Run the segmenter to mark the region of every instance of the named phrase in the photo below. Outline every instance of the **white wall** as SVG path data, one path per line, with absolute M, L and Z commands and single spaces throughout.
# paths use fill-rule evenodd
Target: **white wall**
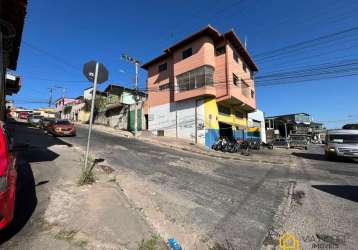
M 193 141 L 195 140 L 195 100 L 188 100 L 170 104 L 166 104 L 153 107 L 150 107 L 149 112 L 149 130 L 156 134 L 156 130 L 164 130 L 164 135 L 167 136 L 176 137 L 176 126 L 177 128 L 178 138 L 189 139 Z M 204 116 L 204 108 L 203 101 L 198 101 L 197 104 L 198 135 L 198 143 L 205 144 Z M 169 109 L 172 105 L 172 110 Z
M 253 122 L 253 120 L 260 121 L 261 126 L 260 127 L 261 136 L 261 140 L 266 143 L 266 136 L 265 121 L 264 114 L 261 110 L 257 110 L 254 112 L 248 113 L 248 127 L 251 127 Z
M 83 97 L 84 95 L 84 99 L 91 100 L 92 98 L 92 92 L 93 88 L 89 88 L 85 90 L 84 89 Z

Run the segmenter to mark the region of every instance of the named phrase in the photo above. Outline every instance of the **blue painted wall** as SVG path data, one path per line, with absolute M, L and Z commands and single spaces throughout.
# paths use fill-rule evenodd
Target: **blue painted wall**
M 219 130 L 217 129 L 206 129 L 205 136 L 205 144 L 208 148 L 212 148 L 211 147 L 218 139 L 220 135 L 219 134 Z

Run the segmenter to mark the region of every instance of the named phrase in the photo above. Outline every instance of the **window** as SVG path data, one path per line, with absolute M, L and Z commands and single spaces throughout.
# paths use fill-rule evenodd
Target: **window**
M 233 54 L 233 58 L 238 64 L 239 60 L 239 57 L 237 53 L 235 51 Z
M 182 52 L 182 59 L 185 59 L 191 56 L 192 54 L 192 48 L 189 48 L 187 49 Z
M 158 66 L 158 71 L 160 72 L 168 70 L 167 69 L 167 63 L 164 63 Z
M 237 86 L 239 85 L 239 77 L 234 74 L 233 75 L 233 84 Z
M 251 91 L 251 98 L 254 98 L 255 97 L 255 93 L 252 89 Z
M 202 66 L 192 70 L 179 75 L 176 77 L 177 81 L 177 88 L 179 92 L 193 89 L 202 87 L 208 85 L 212 85 L 213 83 L 213 78 L 214 68 L 211 66 L 206 65 Z
M 220 114 L 229 115 L 230 115 L 231 111 L 230 113 L 230 108 L 227 107 L 222 105 L 218 104 L 218 111 Z
M 235 116 L 240 119 L 243 119 L 245 117 L 243 113 L 240 111 L 235 111 Z
M 246 73 L 247 71 L 247 66 L 245 62 L 243 62 L 243 69 Z
M 241 81 L 241 91 L 244 96 L 249 97 L 249 92 L 250 94 L 249 90 L 249 86 L 242 78 Z
M 168 83 L 164 84 L 163 84 L 159 86 L 159 90 L 162 91 L 163 91 L 170 88 L 170 84 Z
M 218 56 L 226 53 L 226 49 L 225 46 L 220 46 L 222 47 L 217 47 L 215 50 L 215 55 Z

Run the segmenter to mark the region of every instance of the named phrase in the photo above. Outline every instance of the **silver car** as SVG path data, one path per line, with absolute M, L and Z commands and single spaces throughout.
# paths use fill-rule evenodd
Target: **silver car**
M 328 130 L 326 137 L 325 154 L 328 159 L 339 157 L 344 157 L 358 159 L 358 130 L 337 129 L 339 130 Z
M 41 121 L 43 117 L 39 115 L 34 115 L 30 117 L 29 121 L 31 125 L 36 126 L 40 126 L 41 122 Z

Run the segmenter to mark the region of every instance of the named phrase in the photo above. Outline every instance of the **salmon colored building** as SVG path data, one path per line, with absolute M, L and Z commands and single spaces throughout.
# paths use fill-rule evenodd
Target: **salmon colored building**
M 203 144 L 209 147 L 221 136 L 226 136 L 239 139 L 247 136 L 247 113 L 256 110 L 256 100 L 254 74 L 259 70 L 234 31 L 223 33 L 219 32 L 210 25 L 182 40 L 165 50 L 163 54 L 141 66 L 148 71 L 147 87 L 148 91 L 147 109 L 148 115 L 148 129 L 155 133 L 159 132 L 167 136 L 191 139 L 195 142 Z

